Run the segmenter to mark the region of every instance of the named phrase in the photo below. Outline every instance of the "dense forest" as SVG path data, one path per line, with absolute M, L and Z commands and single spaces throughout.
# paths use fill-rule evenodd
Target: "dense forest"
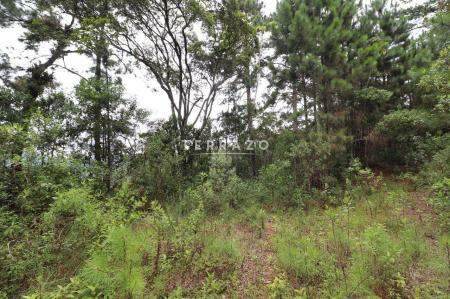
M 0 0 L 0 30 L 17 33 L 18 45 L 37 56 L 23 58 L 19 67 L 1 41 L 0 55 L 0 298 L 447 298 L 450 294 L 450 14 L 448 1 L 429 0 L 418 3 L 381 0 L 278 0 L 275 11 L 265 14 L 262 0 Z M 140 70 L 163 96 L 140 99 L 129 97 L 122 77 Z M 166 118 L 156 120 L 140 103 L 149 100 L 151 105 L 171 108 Z M 56 72 L 68 72 L 78 80 L 73 90 L 64 89 Z M 83 71 L 66 66 L 65 60 L 89 59 L 91 65 Z

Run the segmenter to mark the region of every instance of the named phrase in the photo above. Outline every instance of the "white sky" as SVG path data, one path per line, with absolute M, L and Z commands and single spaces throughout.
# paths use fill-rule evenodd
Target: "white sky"
M 164 92 L 160 90 L 156 82 L 148 76 L 146 70 L 142 68 L 133 70 L 133 74 L 121 75 L 127 96 L 136 99 L 140 107 L 144 108 L 150 111 L 152 120 L 161 119 L 166 119 L 170 114 L 170 105 Z M 18 40 L 22 32 L 20 28 L 9 28 L 7 29 L 0 29 L 0 53 L 7 53 L 11 60 L 12 66 L 20 66 L 27 67 L 32 59 L 39 59 L 39 55 L 31 51 L 26 51 L 23 46 Z M 93 66 L 92 60 L 84 56 L 71 54 L 62 61 L 57 62 L 58 65 L 64 65 L 68 68 L 87 75 L 86 71 Z M 74 86 L 79 82 L 79 77 L 61 68 L 58 68 L 54 71 L 55 77 L 61 88 L 67 93 L 73 93 Z M 276 10 L 277 0 L 263 0 L 264 6 L 263 12 L 267 15 Z M 407 3 L 410 5 L 423 2 L 423 0 L 414 0 Z M 42 54 L 48 53 L 48 49 L 42 49 Z M 216 113 L 222 108 L 216 106 Z M 261 91 L 257 94 L 263 94 Z

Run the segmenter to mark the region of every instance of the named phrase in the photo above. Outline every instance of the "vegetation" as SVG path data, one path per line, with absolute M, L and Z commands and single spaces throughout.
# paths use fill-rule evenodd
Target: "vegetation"
M 248 298 L 447 298 L 450 293 L 450 178 L 449 5 L 443 1 L 430 0 L 415 6 L 381 0 L 367 2 L 328 0 L 280 0 L 271 16 L 262 14 L 264 3 L 257 0 L 85 0 L 29 0 L 25 1 L 0 1 L 0 24 L 2 31 L 17 32 L 19 44 L 38 57 L 23 60 L 25 67 L 10 58 L 5 46 L 0 52 L 0 298 Z M 165 96 L 171 112 L 166 120 L 156 120 L 133 99 L 127 98 L 122 78 L 139 67 Z M 67 71 L 80 77 L 72 91 L 59 88 L 57 72 Z M 67 68 L 64 60 L 88 58 L 92 66 L 84 70 Z

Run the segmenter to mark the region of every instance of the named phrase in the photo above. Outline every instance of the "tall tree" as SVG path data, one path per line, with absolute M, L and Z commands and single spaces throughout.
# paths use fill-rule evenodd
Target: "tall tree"
M 303 99 L 303 118 L 307 126 L 309 122 L 308 118 L 309 104 L 310 98 L 313 103 L 315 122 L 317 125 L 319 110 L 325 114 L 335 112 L 339 103 L 339 95 L 349 90 L 350 86 L 346 80 L 349 71 L 346 65 L 348 58 L 347 53 L 348 45 L 354 37 L 351 32 L 354 27 L 354 20 L 357 10 L 357 6 L 354 1 L 286 1 L 279 2 L 272 24 L 272 43 L 275 49 L 274 59 L 272 65 L 272 83 L 278 93 L 285 93 L 289 90 L 290 96 L 285 97 L 289 100 L 292 109 L 293 129 L 298 131 L 300 112 L 298 108 Z
M 232 129 L 230 131 L 240 138 L 239 142 L 243 143 L 247 140 L 255 140 L 255 119 L 257 111 L 256 98 L 256 94 L 258 82 L 261 78 L 263 67 L 263 62 L 261 50 L 261 45 L 262 35 L 265 30 L 265 22 L 261 11 L 263 4 L 257 0 L 236 0 L 234 5 L 236 5 L 235 9 L 241 11 L 244 15 L 248 34 L 247 35 L 246 44 L 242 51 L 236 58 L 235 75 L 229 84 L 224 102 L 232 106 L 231 111 L 224 112 L 222 115 L 224 122 L 221 124 Z M 256 156 L 254 151 L 251 157 L 251 175 L 257 176 Z M 240 99 L 244 99 L 245 103 L 241 106 Z M 235 25 L 242 27 L 242 24 L 238 23 Z
M 23 119 L 27 118 L 36 106 L 38 97 L 43 93 L 45 89 L 52 85 L 54 78 L 50 69 L 60 59 L 71 53 L 77 52 L 77 50 L 71 47 L 77 27 L 75 16 L 71 16 L 66 14 L 46 1 L 34 0 L 36 1 L 0 1 L 0 23 L 3 27 L 16 26 L 22 27 L 25 31 L 22 40 L 26 46 L 26 49 L 38 51 L 42 45 L 47 44 L 53 45 L 49 51 L 49 55 L 27 67 L 24 75 L 12 76 L 21 70 L 16 67 L 10 65 L 6 62 L 1 70 L 3 74 L 2 79 L 5 85 L 20 93 L 27 95 L 28 99 L 22 102 L 20 109 Z M 76 1 L 70 1 L 75 5 Z
M 98 162 L 107 166 L 107 174 L 104 178 L 107 189 L 112 188 L 111 175 L 114 166 L 118 165 L 124 158 L 129 141 L 136 135 L 148 115 L 146 111 L 137 107 L 136 101 L 130 100 L 124 97 L 123 92 L 123 86 L 118 82 L 111 82 L 103 78 L 99 80 L 95 77 L 88 80 L 82 80 L 76 89 L 76 95 L 78 102 L 76 114 L 76 122 L 75 133 L 79 141 L 79 149 L 86 151 L 87 156 L 92 157 Z
M 115 1 L 115 6 L 118 12 L 111 40 L 116 48 L 129 54 L 145 66 L 168 97 L 172 112 L 172 118 L 176 123 L 180 138 L 186 137 L 190 126 L 198 126 L 201 130 L 205 128 L 209 120 L 215 101 L 222 86 L 233 74 L 233 68 L 236 56 L 246 46 L 245 39 L 248 30 L 244 15 L 237 8 L 234 0 L 220 1 L 210 1 L 198 0 L 194 1 L 172 0 L 134 0 L 132 1 Z

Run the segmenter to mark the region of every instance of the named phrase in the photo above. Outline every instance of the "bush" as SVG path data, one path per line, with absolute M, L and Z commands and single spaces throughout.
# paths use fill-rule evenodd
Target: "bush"
M 174 140 L 174 134 L 168 126 L 169 122 L 161 126 L 158 125 L 155 132 L 150 133 L 145 143 L 145 147 L 143 153 L 131 161 L 127 174 L 132 178 L 131 182 L 134 188 L 140 191 L 139 196 L 144 196 L 162 202 L 167 202 L 172 199 L 179 197 L 184 178 L 182 177 L 183 171 L 189 171 L 190 167 L 184 167 L 182 161 L 182 156 L 175 154 L 174 149 L 175 145 Z
M 203 203 L 206 211 L 212 213 L 220 211 L 223 207 L 224 203 L 218 195 L 214 192 L 212 184 L 210 181 L 205 179 L 205 181 L 196 186 L 189 187 L 184 193 L 180 203 L 180 207 L 182 214 L 187 214 L 190 212 L 201 203 Z
M 0 297 L 2 297 L 1 292 L 5 292 L 5 299 L 11 294 L 16 294 L 21 288 L 25 278 L 28 274 L 27 264 L 22 261 L 26 258 L 26 246 L 23 242 L 23 236 L 26 232 L 26 224 L 22 222 L 19 216 L 12 212 L 4 208 L 0 208 L 0 268 L 2 269 L 0 272 Z
M 57 289 L 53 291 L 47 292 L 43 290 L 33 294 L 24 297 L 24 299 L 39 299 L 43 298 L 54 299 L 77 298 L 101 298 L 104 294 L 101 293 L 96 287 L 87 285 L 81 281 L 78 277 L 71 278 L 69 283 L 63 286 L 59 285 Z
M 200 291 L 202 295 L 202 298 L 213 298 L 219 295 L 223 294 L 227 287 L 225 283 L 219 279 L 217 279 L 213 273 L 208 273 L 207 277 L 206 278 Z
M 318 287 L 326 280 L 332 265 L 328 262 L 330 261 L 325 252 L 318 247 L 310 237 L 297 237 L 287 230 L 277 235 L 276 241 L 276 254 L 281 267 L 286 270 L 289 274 L 294 276 L 299 283 L 306 286 L 313 286 Z
M 438 215 L 440 227 L 444 232 L 448 232 L 450 229 L 450 177 L 444 177 L 433 185 L 432 189 L 433 191 L 432 203 L 435 207 L 436 210 L 440 211 Z
M 146 285 L 146 277 L 151 269 L 149 263 L 155 255 L 155 249 L 152 245 L 150 233 L 146 230 L 141 230 L 137 231 L 128 227 L 120 226 L 111 229 L 105 242 L 100 249 L 96 250 L 81 273 L 81 277 L 88 285 L 92 285 L 99 289 L 106 297 L 138 297 L 143 295 Z
M 435 183 L 432 188 L 434 193 L 435 199 L 439 201 L 443 206 L 447 206 L 450 205 L 450 178 L 448 177 L 443 177 L 443 178 Z
M 99 206 L 90 194 L 90 190 L 83 188 L 78 188 L 58 193 L 55 201 L 50 207 L 49 211 L 43 215 L 43 225 L 47 233 L 46 239 L 50 245 L 51 255 L 55 258 L 55 262 L 60 262 L 66 266 L 69 273 L 73 273 L 80 266 L 80 262 L 84 261 L 87 256 L 88 251 L 102 238 L 105 227 L 105 218 Z
M 197 267 L 198 267 L 200 271 L 212 272 L 214 273 L 223 280 L 228 278 L 229 280 L 231 274 L 233 274 L 235 270 L 237 270 L 242 260 L 239 246 L 237 241 L 231 238 L 227 238 L 220 236 L 207 236 L 204 241 L 203 246 L 204 246 L 202 254 Z
M 290 191 L 292 188 L 293 179 L 290 173 L 290 163 L 287 161 L 277 161 L 276 163 L 270 164 L 263 168 L 261 172 L 260 179 L 261 184 L 265 187 L 270 198 L 273 202 L 281 202 L 286 200 L 290 198 Z
M 9 212 L 3 216 L 5 225 L 4 236 L 5 246 L 1 250 L 7 252 L 0 261 L 3 270 L 0 285 L 6 284 L 10 286 L 5 288 L 10 294 L 18 294 L 26 288 L 32 290 L 36 287 L 43 291 L 50 287 L 57 281 L 63 281 L 75 274 L 82 266 L 90 251 L 103 236 L 104 223 L 104 216 L 90 194 L 89 190 L 82 188 L 78 188 L 58 193 L 54 202 L 50 206 L 48 211 L 40 216 L 41 221 L 37 224 L 35 219 L 29 223 L 18 222 L 18 217 L 13 213 Z M 45 282 L 50 277 L 52 278 L 50 282 Z
M 385 116 L 376 126 L 374 131 L 380 140 L 384 140 L 379 144 L 373 144 L 376 146 L 372 150 L 377 157 L 375 162 L 385 165 L 393 165 L 417 167 L 424 163 L 437 151 L 442 147 L 442 143 L 439 131 L 445 129 L 446 123 L 440 117 L 430 112 L 423 110 L 397 110 Z
M 405 278 L 403 277 L 404 265 L 402 261 L 404 258 L 401 247 L 393 241 L 382 226 L 376 225 L 366 229 L 362 234 L 361 243 L 362 249 L 354 258 L 354 263 L 351 269 L 352 288 L 357 296 L 371 296 L 375 294 L 382 297 L 389 297 L 402 296 L 404 291 L 405 283 Z
M 277 299 L 288 298 L 292 297 L 293 291 L 293 289 L 290 284 L 284 276 L 279 276 L 281 277 L 275 277 L 274 281 L 268 285 L 268 287 L 269 293 L 271 298 Z
M 446 177 L 450 177 L 450 140 L 446 147 L 434 154 L 430 162 L 425 164 L 419 175 L 420 183 L 427 185 L 432 185 L 437 182 Z M 449 135 L 445 135 L 448 137 Z
M 267 215 L 264 209 L 259 207 L 255 205 L 252 206 L 246 209 L 245 213 L 247 222 L 250 224 L 253 229 L 257 231 L 259 239 L 260 238 L 262 238 L 265 230 L 267 218 Z

